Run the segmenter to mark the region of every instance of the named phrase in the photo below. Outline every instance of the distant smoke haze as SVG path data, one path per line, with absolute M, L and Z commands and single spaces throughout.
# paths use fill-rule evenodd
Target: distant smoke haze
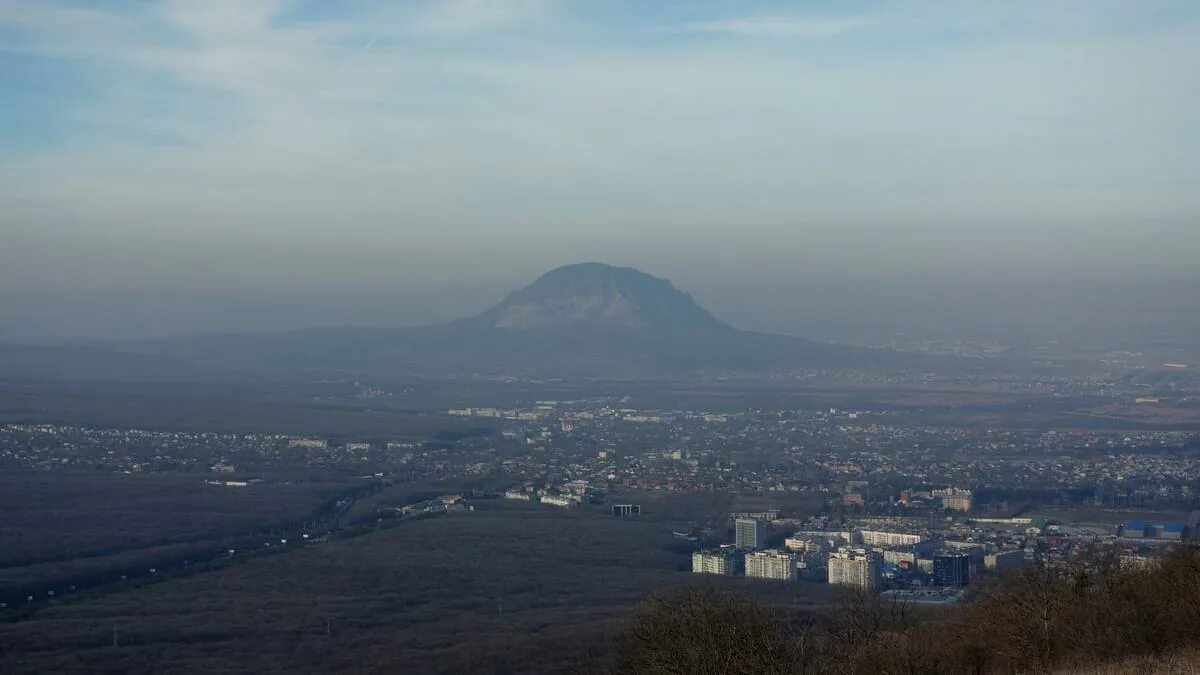
M 673 282 L 721 319 L 743 329 L 792 334 L 821 339 L 879 342 L 893 339 L 992 340 L 1018 346 L 1027 341 L 1062 340 L 1086 349 L 1167 345 L 1200 347 L 1200 281 L 1168 281 L 982 282 L 953 284 L 914 280 L 866 281 L 813 279 L 766 283 L 729 278 L 704 280 L 672 275 Z M 374 290 L 315 291 L 201 292 L 144 291 L 0 293 L 0 340 L 134 339 L 200 333 L 281 331 L 317 326 L 346 325 L 396 327 L 436 323 L 477 313 L 499 300 L 516 285 L 488 284 L 418 291 Z

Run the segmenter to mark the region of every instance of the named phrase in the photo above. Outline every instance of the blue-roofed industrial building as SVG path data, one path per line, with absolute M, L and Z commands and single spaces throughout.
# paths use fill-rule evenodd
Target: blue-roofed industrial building
M 1125 523 L 1121 529 L 1121 536 L 1127 538 L 1143 538 L 1147 536 L 1149 527 L 1144 521 L 1131 520 Z M 1149 535 L 1153 536 L 1152 528 Z
M 1186 527 L 1184 523 L 1167 523 L 1155 528 L 1155 537 L 1161 539 L 1178 540 L 1182 540 Z
M 1135 520 L 1124 523 L 1121 528 L 1121 536 L 1127 538 L 1149 538 L 1169 540 L 1182 540 L 1187 528 L 1186 524 L 1179 523 L 1152 524 Z

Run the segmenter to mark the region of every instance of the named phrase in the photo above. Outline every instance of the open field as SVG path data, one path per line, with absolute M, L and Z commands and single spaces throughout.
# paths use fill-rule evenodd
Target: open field
M 698 581 L 688 573 L 689 557 L 663 524 L 648 520 L 613 520 L 592 512 L 572 512 L 534 504 L 491 502 L 479 502 L 477 511 L 407 522 L 361 536 L 231 565 L 217 571 L 47 607 L 23 622 L 0 625 L 0 669 L 9 674 L 86 668 L 96 672 L 141 671 L 198 672 L 337 671 L 428 673 L 495 672 L 572 669 L 604 649 L 618 622 L 650 592 Z M 789 587 L 733 579 L 726 581 L 790 609 L 806 610 L 833 597 L 830 587 L 797 583 Z
M 0 475 L 0 568 L 97 555 L 134 548 L 187 542 L 225 534 L 236 534 L 293 520 L 316 510 L 347 486 L 344 482 L 260 483 L 247 488 L 228 488 L 205 484 L 205 476 L 169 474 L 141 475 L 102 474 L 98 475 L 25 472 Z
M 0 423 L 46 423 L 104 428 L 133 428 L 151 430 L 239 433 L 288 433 L 376 439 L 427 438 L 442 434 L 464 435 L 489 433 L 493 426 L 485 420 L 457 418 L 415 410 L 384 406 L 371 401 L 342 401 L 313 400 L 299 395 L 246 387 L 207 388 L 190 385 L 39 384 L 0 382 Z M 305 385 L 288 385 L 280 389 L 304 389 Z
M 266 482 L 239 489 L 205 484 L 203 476 L 162 474 L 146 475 L 17 472 L 0 478 L 0 601 L 14 602 L 30 595 L 44 599 L 49 592 L 64 593 L 72 586 L 85 588 L 189 560 L 200 560 L 254 533 L 289 527 L 330 509 L 338 498 L 363 489 L 343 481 Z

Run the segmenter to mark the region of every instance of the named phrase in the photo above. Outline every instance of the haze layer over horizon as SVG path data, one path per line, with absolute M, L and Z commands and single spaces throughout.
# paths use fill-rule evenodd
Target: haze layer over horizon
M 1200 99 L 1190 67 L 1200 61 L 1200 8 L 1187 1 L 999 3 L 927 2 L 598 3 L 545 0 L 438 0 L 400 3 L 299 1 L 99 2 L 11 1 L 0 7 L 0 79 L 7 101 L 0 113 L 0 287 L 8 290 L 401 288 L 415 291 L 507 283 L 563 263 L 595 259 L 633 266 L 703 288 L 705 272 L 767 286 L 808 274 L 837 279 L 884 276 L 972 279 L 1193 276 L 1200 239 L 1200 132 L 1194 122 Z

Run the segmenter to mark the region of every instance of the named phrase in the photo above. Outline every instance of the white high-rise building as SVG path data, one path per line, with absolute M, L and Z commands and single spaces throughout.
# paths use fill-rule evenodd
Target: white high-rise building
M 703 574 L 734 575 L 737 569 L 737 553 L 729 548 L 711 551 L 698 551 L 693 553 L 692 560 L 692 573 Z
M 842 549 L 831 554 L 828 563 L 828 583 L 833 584 L 854 586 L 870 592 L 876 591 L 880 585 L 881 577 L 881 562 L 879 556 L 864 549 Z
M 736 518 L 735 523 L 735 546 L 744 549 L 760 549 L 766 546 L 766 522 L 752 518 Z
M 745 573 L 747 577 L 785 581 L 795 581 L 797 577 L 797 558 L 795 554 L 776 550 L 766 550 L 749 553 L 745 556 Z
M 877 530 L 861 530 L 859 534 L 863 545 L 869 547 L 884 547 L 909 546 L 921 543 L 924 539 L 923 535 Z

